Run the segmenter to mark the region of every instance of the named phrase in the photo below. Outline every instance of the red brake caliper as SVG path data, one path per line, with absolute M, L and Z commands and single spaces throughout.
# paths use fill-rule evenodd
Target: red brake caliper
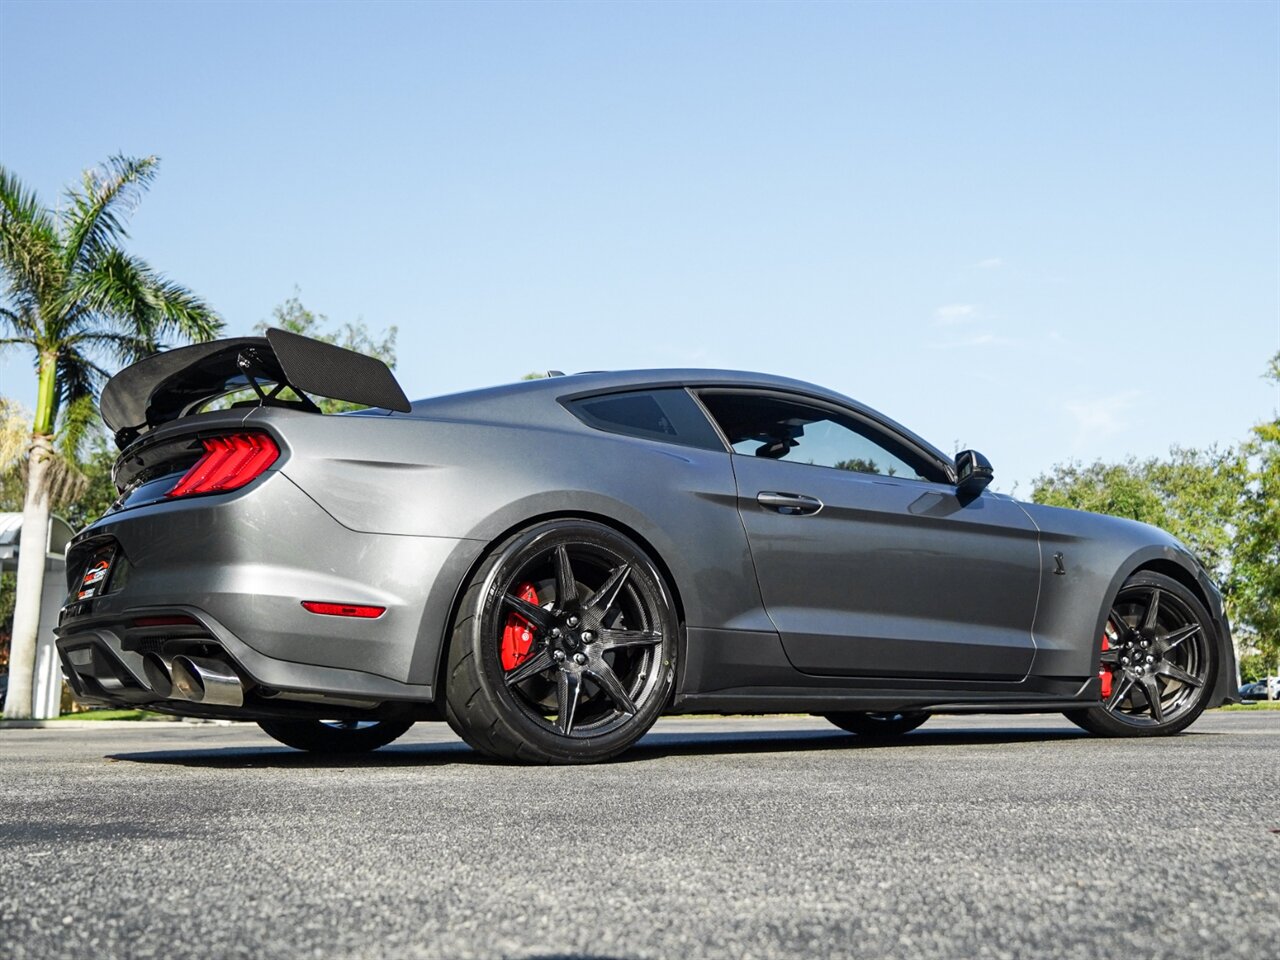
M 1099 671 L 1099 676 L 1101 683 L 1101 695 L 1104 700 L 1111 696 L 1113 679 L 1112 668 L 1105 664 L 1101 664 Z M 1101 649 L 1104 651 L 1110 649 L 1109 639 L 1105 631 L 1102 637 Z
M 501 643 L 501 660 L 504 671 L 513 670 L 528 657 L 533 643 L 535 627 L 527 620 L 518 614 L 513 613 L 508 616 Z M 515 592 L 519 598 L 539 606 L 538 596 L 534 584 L 525 582 L 519 585 Z

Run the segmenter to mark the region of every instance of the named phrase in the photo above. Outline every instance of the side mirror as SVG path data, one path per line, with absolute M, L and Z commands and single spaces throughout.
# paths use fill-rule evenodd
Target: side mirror
M 968 502 L 976 498 L 992 481 L 994 474 L 992 466 L 985 456 L 975 450 L 965 450 L 956 455 L 957 493 L 961 501 Z

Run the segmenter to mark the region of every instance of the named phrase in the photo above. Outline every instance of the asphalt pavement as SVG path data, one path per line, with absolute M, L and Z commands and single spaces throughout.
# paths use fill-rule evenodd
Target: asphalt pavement
M 0 730 L 0 957 L 27 960 L 128 957 L 361 958 L 937 957 L 1176 958 L 1275 956 L 1280 947 L 1280 713 L 1213 713 L 1179 737 L 1154 741 L 1093 739 L 1056 717 L 935 718 L 894 745 L 871 745 L 812 718 L 667 719 L 620 761 L 590 768 L 526 768 L 485 762 L 439 724 L 420 724 L 397 744 L 361 759 L 322 760 L 275 745 L 253 726 L 154 723 L 96 729 Z

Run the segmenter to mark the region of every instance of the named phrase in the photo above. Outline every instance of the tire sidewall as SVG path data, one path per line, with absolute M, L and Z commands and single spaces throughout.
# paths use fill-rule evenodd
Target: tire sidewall
M 1175 595 L 1193 611 L 1206 635 L 1206 657 L 1208 665 L 1202 686 L 1199 690 L 1195 704 L 1179 717 L 1165 724 L 1130 724 L 1118 718 L 1103 705 L 1069 713 L 1067 717 L 1085 729 L 1102 735 L 1134 737 L 1170 735 L 1182 731 L 1197 719 L 1206 707 L 1212 695 L 1221 665 L 1221 657 L 1213 619 L 1203 602 L 1188 588 L 1177 580 L 1153 571 L 1140 571 L 1125 579 L 1108 606 L 1109 611 L 1123 592 L 1132 588 L 1151 587 Z M 1095 661 L 1101 661 L 1101 636 L 1094 643 Z
M 561 761 L 589 762 L 613 756 L 629 747 L 649 729 L 669 703 L 674 685 L 679 624 L 668 587 L 649 555 L 629 538 L 602 524 L 584 520 L 560 520 L 540 524 L 515 536 L 497 552 L 485 576 L 472 616 L 470 641 L 483 694 L 495 703 L 503 720 L 512 728 L 512 733 L 540 752 Z M 516 695 L 505 683 L 498 642 L 506 616 L 500 588 L 532 557 L 557 546 L 588 543 L 616 552 L 632 565 L 631 578 L 638 578 L 660 598 L 657 624 L 663 636 L 654 660 L 659 675 L 651 695 L 634 716 L 616 729 L 592 738 L 566 738 L 539 724 L 515 700 Z

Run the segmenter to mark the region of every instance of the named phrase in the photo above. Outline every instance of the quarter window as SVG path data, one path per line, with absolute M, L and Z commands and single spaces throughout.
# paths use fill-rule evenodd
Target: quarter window
M 611 432 L 723 452 L 724 448 L 714 429 L 688 392 L 679 387 L 619 393 L 572 399 L 565 404 L 570 411 L 590 426 Z

